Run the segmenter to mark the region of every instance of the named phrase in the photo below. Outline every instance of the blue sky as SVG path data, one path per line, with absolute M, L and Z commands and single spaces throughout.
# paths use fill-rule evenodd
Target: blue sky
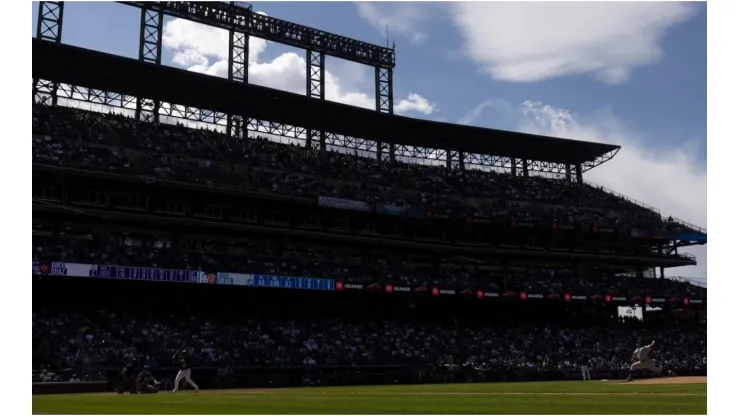
M 623 148 L 614 160 L 588 174 L 587 179 L 629 196 L 697 225 L 706 226 L 706 186 L 707 42 L 706 5 L 702 3 L 563 3 L 559 4 L 471 3 L 253 3 L 255 11 L 373 43 L 386 44 L 385 25 L 398 52 L 395 74 L 396 110 L 408 116 L 620 144 Z M 63 42 L 131 57 L 138 55 L 139 9 L 112 3 L 66 3 Z M 164 63 L 216 75 L 223 75 L 224 33 L 170 19 L 166 21 Z M 303 51 L 253 39 L 250 76 L 255 83 L 303 93 Z M 371 105 L 374 92 L 371 68 L 330 58 L 326 66 L 331 75 L 327 91 L 328 98 L 357 105 Z M 699 267 L 673 270 L 669 273 L 706 278 L 706 248 L 691 249 L 701 263 Z M 37 6 L 34 2 L 32 36 L 36 29 Z

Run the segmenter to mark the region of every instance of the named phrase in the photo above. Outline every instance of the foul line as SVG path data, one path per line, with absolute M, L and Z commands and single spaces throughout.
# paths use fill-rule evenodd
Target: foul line
M 311 396 L 322 395 L 345 396 L 453 396 L 457 395 L 462 396 L 468 395 L 469 396 L 706 396 L 706 393 L 658 392 L 395 392 L 391 391 L 363 392 L 322 392 L 316 391 L 312 392 L 294 391 L 277 391 L 270 392 L 263 390 L 252 391 L 248 390 L 239 391 L 235 389 L 234 393 L 255 394 L 263 395 L 267 394 L 282 395 Z
M 706 393 L 680 393 L 658 392 L 397 392 L 389 394 L 406 395 L 493 395 L 528 396 L 528 395 L 555 396 L 640 396 L 646 395 L 653 396 L 706 396 Z

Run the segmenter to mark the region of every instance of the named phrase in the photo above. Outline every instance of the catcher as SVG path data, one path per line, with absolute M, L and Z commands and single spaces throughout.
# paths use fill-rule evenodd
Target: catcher
M 137 383 L 138 392 L 143 394 L 147 394 L 158 393 L 159 389 L 159 383 L 153 376 L 150 371 L 149 366 L 144 366 L 142 370 L 139 374 L 136 381 Z
M 135 372 L 136 368 L 138 364 L 136 360 L 133 360 L 128 364 L 120 371 L 119 376 L 118 388 L 117 389 L 118 394 L 123 394 L 126 389 L 131 393 L 136 393 Z

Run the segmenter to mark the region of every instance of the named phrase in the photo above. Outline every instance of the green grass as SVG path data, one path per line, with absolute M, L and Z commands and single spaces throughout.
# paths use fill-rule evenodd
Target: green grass
M 561 382 L 388 386 L 203 391 L 199 393 L 188 391 L 175 394 L 165 392 L 154 395 L 119 395 L 111 393 L 95 394 L 43 395 L 33 396 L 33 414 L 707 414 L 707 384 L 644 385 L 594 381 L 589 382 Z

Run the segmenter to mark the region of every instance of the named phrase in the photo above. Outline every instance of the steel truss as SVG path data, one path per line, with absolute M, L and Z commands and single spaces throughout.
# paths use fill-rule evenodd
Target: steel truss
M 57 82 L 39 79 L 34 79 L 33 81 L 32 94 L 34 102 L 49 105 L 57 105 L 58 101 L 58 93 L 59 85 Z
M 497 170 L 519 176 L 529 176 L 529 174 L 535 172 L 547 175 L 567 176 L 568 172 L 568 166 L 563 163 L 559 163 L 534 160 L 527 160 L 519 158 L 471 153 L 463 153 L 462 163 L 467 167 L 474 167 Z M 449 158 L 452 169 L 459 163 L 459 152 L 456 152 Z
M 306 50 L 306 95 L 321 100 L 325 100 L 325 59 L 327 55 L 375 67 L 376 95 L 376 111 L 393 114 L 393 69 L 395 65 L 395 48 L 381 47 L 253 12 L 250 4 L 236 2 L 176 2 L 172 1 L 152 2 L 132 2 L 120 1 L 119 3 L 141 8 L 142 12 L 157 13 L 159 17 L 164 14 L 224 29 L 229 31 L 229 79 L 246 82 L 248 78 L 248 47 L 249 37 L 253 36 Z M 326 133 L 312 131 L 307 134 L 306 145 L 326 149 Z M 387 152 L 379 146 L 376 157 L 381 158 L 387 153 L 393 158 L 395 153 L 391 150 Z M 233 135 L 239 135 L 231 128 L 235 123 L 229 122 L 227 130 Z
M 139 60 L 157 65 L 161 64 L 162 30 L 164 13 L 142 9 L 141 14 L 139 56 Z
M 306 95 L 310 98 L 318 99 L 322 101 L 326 99 L 325 92 L 325 54 L 311 49 L 306 49 Z M 326 132 L 308 129 L 305 145 L 309 147 L 316 147 L 322 150 L 326 150 Z
M 180 105 L 164 102 L 162 102 L 160 107 L 159 116 L 163 116 L 195 122 L 216 125 L 223 127 L 226 123 L 227 119 L 227 115 L 224 113 Z
M 163 22 L 164 14 L 160 11 L 141 9 L 140 35 L 139 52 L 139 60 L 145 62 L 157 65 L 161 65 L 162 49 Z M 136 119 L 142 121 L 159 121 L 159 111 L 161 103 L 155 100 L 139 97 L 137 100 L 135 114 Z
M 516 162 L 513 158 L 498 156 L 473 153 L 462 153 L 462 163 L 467 167 L 478 167 L 500 169 L 506 169 L 509 173 L 512 169 L 512 167 L 516 168 Z
M 555 175 L 567 176 L 569 166 L 561 163 L 518 159 L 501 156 L 460 152 L 453 149 L 440 149 L 403 145 L 395 145 L 392 153 L 389 144 L 366 139 L 338 134 L 329 131 L 324 133 L 324 144 L 326 149 L 344 153 L 354 153 L 366 157 L 374 157 L 384 160 L 394 159 L 401 162 L 423 164 L 445 164 L 451 169 L 473 167 L 511 172 L 513 165 L 517 175 L 522 175 L 525 170 L 529 173 L 536 172 Z M 280 137 L 304 143 L 310 142 L 312 147 L 319 148 L 320 132 L 302 127 L 263 120 L 192 107 L 162 101 L 157 115 L 162 122 L 178 120 L 207 124 L 227 133 L 231 127 L 231 137 L 245 138 L 251 135 L 260 134 Z M 61 104 L 103 112 L 107 112 L 117 108 L 122 112 L 133 115 L 136 109 L 138 98 L 117 93 L 59 83 L 58 94 L 60 100 L 77 103 Z M 52 83 L 47 80 L 39 80 L 38 84 L 48 89 Z M 658 212 L 657 208 L 651 207 L 624 196 L 637 204 Z M 570 165 L 571 176 L 575 175 L 575 169 Z M 144 98 L 143 102 L 153 102 L 153 100 Z
M 101 90 L 93 89 L 66 84 L 59 84 L 59 99 L 63 100 L 90 104 L 89 109 L 94 110 L 96 105 L 123 109 L 133 113 L 136 108 L 136 97 Z
M 309 49 L 310 50 L 306 50 L 306 93 L 308 97 L 323 100 L 325 99 L 325 54 L 323 53 L 314 51 Z
M 546 162 L 533 160 L 527 160 L 526 166 L 528 171 L 538 172 L 559 175 L 564 175 L 567 169 L 567 165 L 562 163 Z
M 409 163 L 413 163 L 425 165 L 442 165 L 446 163 L 447 157 L 447 150 L 403 145 L 395 145 L 394 154 L 394 160 Z
M 332 148 L 345 150 L 353 151 L 364 154 L 372 155 L 378 151 L 377 142 L 370 140 L 349 136 L 345 136 L 333 133 L 327 133 L 327 145 Z
M 248 70 L 249 48 L 249 35 L 231 30 L 229 34 L 228 79 L 243 83 L 248 83 Z
M 607 162 L 616 156 L 620 149 L 619 148 L 599 156 L 593 160 L 584 162 L 581 165 L 581 172 L 582 174 L 602 164 Z
M 246 127 L 249 132 L 275 136 L 301 141 L 306 139 L 308 132 L 305 128 L 279 123 L 251 118 L 247 119 Z
M 64 6 L 64 1 L 60 2 L 41 1 L 39 3 L 36 38 L 57 43 L 61 43 Z
M 227 115 L 227 135 L 232 138 L 242 138 L 246 137 L 247 125 L 243 116 L 235 115 Z
M 395 66 L 395 53 L 393 49 L 374 45 L 309 27 L 253 12 L 251 6 L 245 3 L 171 1 L 151 2 L 121 1 L 118 3 L 151 10 L 160 10 L 169 15 L 224 29 L 228 31 L 233 30 L 263 39 L 302 49 L 309 49 L 342 59 L 372 66 L 391 68 Z
M 389 114 L 394 114 L 393 89 L 393 69 L 375 66 L 375 91 L 376 111 Z M 380 143 L 376 156 L 378 160 L 384 159 L 388 151 L 390 160 L 396 161 L 397 146 Z
M 375 67 L 375 82 L 376 104 L 376 111 L 384 113 L 392 114 L 394 113 L 393 80 L 393 70 L 387 68 Z
M 64 2 L 56 2 L 40 1 L 38 8 L 36 38 L 42 40 L 61 44 L 64 6 Z M 53 81 L 33 79 L 32 96 L 33 102 L 38 102 L 46 104 L 57 105 L 58 91 L 59 84 Z
M 236 31 L 232 29 L 229 33 L 228 77 L 229 80 L 248 84 L 249 43 L 250 38 L 248 34 Z M 227 119 L 226 132 L 229 137 L 240 138 L 245 136 L 244 132 L 246 128 L 245 121 L 245 117 L 241 115 L 227 115 Z
M 446 162 L 448 169 L 461 169 L 462 167 L 460 162 L 462 160 L 460 152 L 456 150 L 452 150 L 448 149 L 447 151 L 447 160 Z
M 366 43 L 252 12 L 251 5 L 238 2 L 118 2 L 142 9 L 139 60 L 161 66 L 163 18 L 165 14 L 229 30 L 229 79 L 240 82 L 248 82 L 249 38 L 253 36 L 305 49 L 307 54 L 306 65 L 307 96 L 325 100 L 325 59 L 327 55 L 375 67 L 376 111 L 393 114 L 393 69 L 395 65 L 395 50 Z M 143 97 L 134 100 L 135 117 L 145 121 L 156 121 L 162 116 L 218 125 L 233 137 L 247 137 L 247 130 L 291 138 L 305 140 L 307 146 L 355 151 L 365 154 L 375 152 L 377 159 L 408 160 L 447 164 L 451 168 L 463 168 L 467 165 L 509 170 L 513 174 L 528 175 L 531 171 L 573 176 L 574 167 L 559 163 L 525 160 L 493 155 L 467 154 L 451 149 L 432 149 L 396 145 L 301 128 L 252 119 L 246 115 L 221 113 L 159 102 Z M 40 2 L 37 38 L 60 43 L 64 2 Z M 99 105 L 118 107 L 131 110 L 132 98 L 127 96 L 77 87 L 64 86 L 64 98 Z M 46 80 L 34 80 L 33 95 L 36 102 L 56 104 L 59 87 L 57 83 Z M 614 157 L 618 149 L 575 167 L 580 175 Z

